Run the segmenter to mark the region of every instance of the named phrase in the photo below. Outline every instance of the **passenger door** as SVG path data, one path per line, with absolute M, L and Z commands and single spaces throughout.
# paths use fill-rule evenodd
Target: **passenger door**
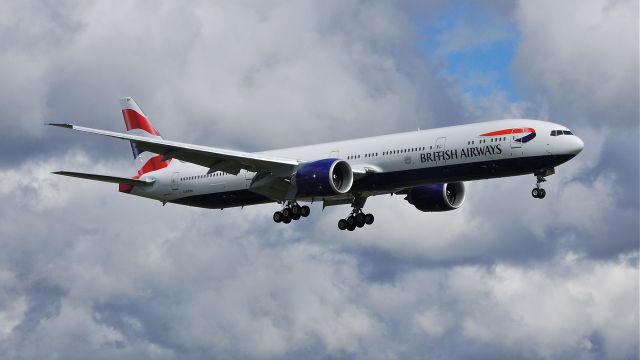
M 436 141 L 434 152 L 434 156 L 438 159 L 437 154 L 435 154 L 435 152 L 444 152 L 446 149 L 446 142 L 447 138 L 445 137 L 438 137 Z M 446 164 L 443 158 L 443 156 L 442 156 L 437 160 L 435 162 L 435 164 L 440 165 Z
M 175 192 L 177 192 L 179 189 L 179 177 L 180 173 L 179 172 L 175 172 L 172 174 L 171 181 L 171 190 Z

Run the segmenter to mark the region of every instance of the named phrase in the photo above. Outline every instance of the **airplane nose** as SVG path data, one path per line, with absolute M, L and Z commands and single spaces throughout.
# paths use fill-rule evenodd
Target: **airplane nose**
M 573 136 L 571 147 L 571 153 L 575 154 L 576 155 L 580 153 L 583 149 L 584 147 L 584 143 L 579 137 L 575 136 Z

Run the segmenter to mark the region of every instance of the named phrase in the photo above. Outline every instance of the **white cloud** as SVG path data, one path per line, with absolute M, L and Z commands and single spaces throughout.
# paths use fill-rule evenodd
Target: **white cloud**
M 597 127 L 618 126 L 638 126 L 638 2 L 633 0 L 611 1 L 604 0 L 588 1 L 571 0 L 562 2 L 552 1 L 519 1 L 516 13 L 516 22 L 522 36 L 515 63 L 523 82 L 550 103 L 559 116 L 568 117 L 561 122 L 574 124 L 587 123 Z

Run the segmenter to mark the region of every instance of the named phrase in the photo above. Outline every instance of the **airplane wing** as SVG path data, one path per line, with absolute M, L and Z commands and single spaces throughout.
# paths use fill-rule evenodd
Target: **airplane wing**
M 131 141 L 141 150 L 163 155 L 163 159 L 173 158 L 210 168 L 209 172 L 221 171 L 236 174 L 242 169 L 254 172 L 266 171 L 276 173 L 292 174 L 300 162 L 293 159 L 261 155 L 245 152 L 221 149 L 158 139 L 120 133 L 78 126 L 70 124 L 63 124 L 51 123 L 49 125 Z
M 129 178 L 112 176 L 94 174 L 74 172 L 64 171 L 57 171 L 52 174 L 74 177 L 104 182 L 120 184 L 126 184 L 140 186 L 147 186 L 152 185 L 154 181 L 148 181 Z

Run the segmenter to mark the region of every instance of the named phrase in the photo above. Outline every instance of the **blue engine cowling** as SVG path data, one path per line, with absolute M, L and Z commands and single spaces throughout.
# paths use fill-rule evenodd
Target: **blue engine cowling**
M 465 187 L 463 182 L 456 183 L 434 184 L 430 185 L 418 186 L 410 189 L 405 199 L 419 210 L 425 212 L 438 212 L 454 210 L 461 206 L 465 198 Z
M 329 158 L 303 164 L 298 169 L 295 176 L 295 184 L 298 190 L 298 196 L 328 196 L 346 193 L 350 190 L 353 183 L 353 172 L 349 164 L 344 160 Z

